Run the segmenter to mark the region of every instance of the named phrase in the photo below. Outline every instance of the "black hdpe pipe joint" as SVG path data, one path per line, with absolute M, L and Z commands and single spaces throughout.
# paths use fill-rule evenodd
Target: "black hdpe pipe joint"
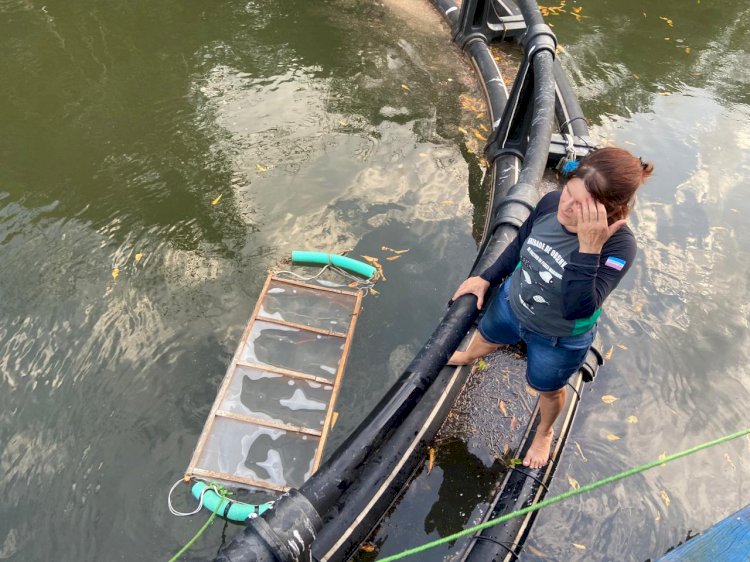
M 476 297 L 467 294 L 452 305 L 428 341 L 403 374 L 370 414 L 332 456 L 298 491 L 284 495 L 264 516 L 250 521 L 249 525 L 224 548 L 216 560 L 220 562 L 257 562 L 286 561 L 289 556 L 299 556 L 309 548 L 321 526 L 320 514 L 326 514 L 355 482 L 367 460 L 406 418 L 436 379 L 447 361 L 477 317 Z M 548 34 L 539 29 L 527 48 L 539 50 L 534 55 L 534 62 L 544 60 L 537 72 L 542 79 L 535 85 L 534 110 L 526 159 L 519 180 L 520 184 L 535 191 L 543 171 L 551 134 L 554 111 L 554 80 L 552 76 L 552 55 L 546 47 Z M 495 255 L 478 261 L 471 273 L 478 274 L 502 252 L 490 239 L 484 253 Z M 533 1 L 525 3 L 533 5 L 540 21 L 541 17 Z M 515 186 L 510 191 L 520 192 L 523 186 Z M 515 214 L 511 207 L 503 212 L 509 215 Z M 542 134 L 540 141 L 534 138 L 534 134 Z M 528 206 L 520 213 L 528 215 Z M 504 232 L 499 238 L 508 240 Z

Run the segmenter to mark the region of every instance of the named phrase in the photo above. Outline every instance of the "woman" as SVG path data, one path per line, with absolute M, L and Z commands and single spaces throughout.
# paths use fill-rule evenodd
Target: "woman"
M 481 310 L 487 290 L 505 279 L 499 292 L 480 321 L 478 334 L 465 351 L 458 351 L 450 358 L 449 364 L 467 364 L 495 350 L 501 344 L 514 344 L 523 339 L 527 346 L 527 383 L 539 393 L 541 421 L 523 464 L 531 468 L 539 468 L 547 464 L 553 435 L 552 427 L 565 402 L 565 387 L 569 378 L 579 369 L 594 338 L 595 328 L 604 301 L 631 266 L 636 253 L 636 241 L 626 222 L 636 191 L 652 173 L 654 167 L 620 148 L 608 147 L 593 151 L 579 162 L 569 162 L 565 169 L 568 179 L 563 189 L 546 195 L 519 230 L 517 237 L 506 249 L 495 263 L 478 276 L 471 277 L 462 283 L 453 296 L 453 301 L 462 295 L 474 294 Z

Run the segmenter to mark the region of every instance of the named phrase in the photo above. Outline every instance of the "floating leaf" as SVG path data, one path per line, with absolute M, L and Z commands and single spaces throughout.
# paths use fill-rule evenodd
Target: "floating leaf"
M 360 547 L 361 552 L 370 553 L 375 552 L 377 548 L 374 544 L 370 543 L 363 543 Z
M 629 348 L 623 344 L 617 344 L 617 347 L 623 350 L 627 350 Z
M 576 441 L 575 444 L 579 453 L 581 457 L 584 462 L 587 462 L 587 458 L 584 455 L 580 446 Z
M 665 490 L 660 490 L 660 495 L 665 504 L 666 507 L 669 507 L 671 501 L 669 496 Z
M 627 418 L 627 422 L 631 424 L 637 424 L 638 422 L 638 418 L 634 415 L 632 415 Z
M 498 403 L 498 406 L 500 411 L 503 415 L 507 417 L 508 415 L 507 409 L 505 404 L 504 401 L 500 400 Z
M 614 347 L 612 345 L 609 350 L 605 353 L 604 358 L 605 361 L 609 361 L 611 358 L 613 354 Z
M 400 258 L 402 256 L 400 255 L 396 255 L 385 258 L 388 261 L 394 261 Z
M 410 92 L 411 91 L 408 85 L 404 84 L 402 84 L 401 87 L 404 91 Z
M 464 134 L 464 135 L 468 135 L 468 131 L 465 129 L 461 127 L 458 127 L 458 131 Z
M 638 80 L 640 79 L 640 76 L 637 74 L 634 73 L 632 74 L 635 79 Z
M 332 429 L 336 424 L 339 414 L 337 411 L 334 411 L 332 415 L 331 426 Z
M 659 455 L 658 460 L 663 462 L 661 463 L 663 464 L 666 460 L 667 456 L 665 452 L 663 452 Z
M 616 435 L 610 433 L 606 435 L 606 439 L 610 441 L 614 441 L 621 440 L 619 439 L 621 438 Z
M 410 249 L 403 249 L 401 250 L 391 250 L 396 254 L 402 254 L 406 253 L 410 251 Z
M 538 557 L 545 559 L 547 558 L 547 556 L 543 551 L 533 546 L 529 545 L 525 547 L 525 548 L 531 552 L 533 554 Z M 541 5 L 540 8 L 541 10 Z
M 445 200 L 441 201 L 441 204 L 445 206 L 452 206 L 455 204 L 454 201 L 450 200 Z
M 111 276 L 112 274 L 113 279 L 117 279 L 119 276 L 119 268 L 116 267 L 112 269 Z
M 359 282 L 357 281 L 353 281 L 346 285 L 350 288 L 356 288 L 359 284 Z
M 618 400 L 618 398 L 612 395 L 605 395 L 600 399 L 606 404 L 611 404 Z
M 221 194 L 213 200 L 211 201 L 211 205 L 217 205 L 220 201 L 223 195 L 224 194 Z
M 138 262 L 143 258 L 143 253 L 136 253 L 134 257 L 135 261 Z
M 435 457 L 435 449 L 433 448 L 429 448 L 428 451 L 428 474 L 430 473 L 434 465 Z
M 586 550 L 587 547 L 584 545 L 576 543 L 572 543 L 572 546 L 577 549 L 580 550 Z
M 666 17 L 661 16 L 658 18 L 664 21 L 665 21 L 668 26 L 673 27 L 673 21 L 670 19 Z
M 569 475 L 567 475 L 568 481 L 572 489 L 579 489 L 580 485 L 578 481 Z
M 472 129 L 472 134 L 479 140 L 483 142 L 486 141 L 486 137 L 481 134 L 477 129 Z
M 371 287 L 369 290 L 370 293 L 376 296 L 380 294 L 374 287 Z
M 479 128 L 483 130 L 485 132 L 489 132 L 489 130 L 485 125 L 480 123 L 479 126 Z
M 256 167 L 259 172 L 264 173 L 268 171 L 268 168 L 260 164 L 256 164 Z

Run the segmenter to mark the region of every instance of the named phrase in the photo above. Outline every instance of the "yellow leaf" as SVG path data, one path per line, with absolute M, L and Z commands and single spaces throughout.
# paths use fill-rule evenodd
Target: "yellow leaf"
M 372 294 L 376 296 L 380 294 L 376 289 L 370 287 L 369 292 Z
M 337 421 L 339 415 L 337 411 L 334 411 L 332 415 L 331 425 L 332 429 L 335 425 Z
M 387 261 L 394 261 L 400 258 L 402 256 L 398 255 L 394 255 L 386 258 Z
M 373 257 L 365 255 L 362 255 L 360 256 L 368 262 L 374 265 L 375 264 L 379 263 L 379 262 L 378 258 Z
M 610 441 L 615 441 L 620 440 L 620 437 L 619 437 L 611 433 L 606 435 L 606 439 Z
M 511 419 L 511 425 L 510 423 L 511 431 L 515 431 L 518 427 L 518 422 L 515 416 L 514 415 Z
M 618 400 L 618 398 L 612 395 L 605 395 L 601 398 L 603 402 L 607 404 L 611 404 Z
M 403 249 L 401 250 L 391 250 L 396 254 L 402 254 L 406 253 L 410 251 L 410 249 Z
M 576 441 L 575 444 L 581 457 L 584 462 L 587 462 L 587 458 L 584 455 L 580 446 Z
M 461 127 L 458 127 L 458 131 L 466 135 L 468 135 L 468 131 L 465 129 Z
M 256 164 L 256 167 L 259 172 L 264 173 L 268 171 L 268 168 L 260 164 Z
M 662 490 L 661 489 L 660 494 L 660 495 L 665 504 L 666 507 L 670 507 L 669 506 L 671 502 L 670 498 L 666 491 Z
M 627 418 L 627 422 L 631 424 L 637 424 L 638 422 L 638 418 L 634 415 L 632 415 Z
M 375 551 L 376 550 L 376 546 L 371 543 L 365 543 L 360 546 L 360 550 L 366 553 L 371 553 Z
M 472 129 L 471 131 L 476 138 L 481 141 L 486 141 L 486 137 L 481 134 L 477 129 Z
M 581 544 L 573 543 L 572 542 L 573 547 L 574 547 L 579 550 L 586 550 L 586 546 Z
M 356 288 L 358 285 L 359 284 L 358 281 L 353 281 L 346 285 L 350 288 Z
M 111 274 L 113 278 L 113 279 L 117 279 L 119 276 L 119 268 L 115 267 L 112 271 Z
M 659 455 L 658 460 L 663 462 L 667 460 L 666 459 L 667 456 L 665 452 L 663 452 Z
M 434 465 L 435 457 L 435 449 L 433 448 L 429 448 L 428 451 L 428 474 L 430 473 Z
M 507 417 L 508 415 L 508 413 L 504 401 L 500 400 L 498 404 L 499 409 L 502 414 Z
M 668 26 L 673 27 L 673 21 L 670 19 L 666 17 L 660 16 L 659 19 L 663 20 Z
M 407 84 L 402 84 L 401 87 L 404 90 L 408 92 L 410 92 L 411 91 L 409 87 L 409 86 L 405 85 Z
M 211 201 L 211 205 L 217 205 L 220 201 L 223 195 L 224 194 L 221 194 L 213 200 Z
M 143 255 L 142 253 L 136 253 L 134 257 L 135 261 L 138 262 L 142 259 Z
M 579 489 L 580 485 L 578 481 L 569 475 L 567 475 L 568 481 L 570 485 L 573 489 Z
M 691 52 L 691 48 L 689 47 L 685 47 L 684 51 L 686 54 L 690 54 Z
M 644 18 L 648 17 L 646 16 L 648 15 L 644 12 L 642 12 Z
M 637 74 L 633 73 L 633 77 L 637 80 L 641 79 L 639 78 L 641 77 Z
M 445 200 L 441 201 L 441 204 L 445 206 L 452 206 L 454 205 L 454 201 L 450 200 Z
M 629 348 L 623 344 L 617 344 L 617 347 L 623 350 L 627 350 Z
M 611 358 L 613 354 L 614 347 L 612 345 L 609 350 L 605 353 L 604 358 L 605 361 L 609 361 Z
M 539 393 L 537 391 L 532 388 L 528 386 L 526 386 L 525 389 L 527 394 L 528 394 L 533 397 L 538 397 L 539 395 Z
M 479 128 L 486 132 L 489 132 L 489 129 L 483 124 L 479 124 Z

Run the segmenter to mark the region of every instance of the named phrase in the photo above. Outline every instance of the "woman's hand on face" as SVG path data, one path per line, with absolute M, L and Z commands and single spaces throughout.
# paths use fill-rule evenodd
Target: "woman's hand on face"
M 483 304 L 485 295 L 490 286 L 489 282 L 479 276 L 473 276 L 465 280 L 459 287 L 451 298 L 452 302 L 456 300 L 461 296 L 468 294 L 474 294 L 477 298 L 477 308 L 481 311 Z
M 588 199 L 585 203 L 577 205 L 576 211 L 577 215 L 577 233 L 579 241 L 580 252 L 585 253 L 600 254 L 604 244 L 622 225 L 626 223 L 625 219 L 619 220 L 608 226 L 606 209 L 601 203 L 597 202 L 592 199 Z

